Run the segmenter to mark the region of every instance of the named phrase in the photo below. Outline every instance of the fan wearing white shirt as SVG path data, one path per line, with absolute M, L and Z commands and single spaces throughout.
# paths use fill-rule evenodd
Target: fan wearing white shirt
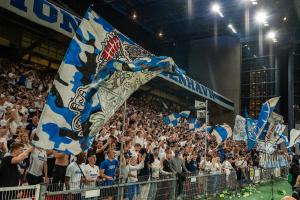
M 82 152 L 76 156 L 76 162 L 73 162 L 69 164 L 66 170 L 65 178 L 65 182 L 66 190 L 69 190 L 80 189 L 81 182 L 84 181 L 84 177 L 85 175 L 83 174 L 84 164 L 84 153 Z M 74 194 L 69 193 L 68 195 L 68 199 L 79 199 L 81 198 L 81 193 Z M 73 194 L 73 198 L 72 197 Z
M 93 152 L 89 152 L 88 156 L 87 154 L 88 164 L 85 165 L 83 172 L 85 176 L 86 180 L 85 181 L 84 187 L 92 187 L 96 186 L 97 181 L 100 175 L 100 171 L 98 166 L 96 164 L 95 166 L 96 160 L 96 156 Z
M 222 164 L 222 168 L 224 169 L 226 176 L 226 180 L 228 183 L 229 179 L 229 176 L 231 171 L 234 169 L 229 161 L 229 159 L 230 159 L 232 158 L 228 157 L 226 159 Z
M 172 173 L 164 171 L 163 168 L 163 166 L 161 160 L 159 160 L 159 151 L 158 147 L 157 147 L 153 149 L 154 161 L 151 165 L 152 172 L 151 177 L 152 180 L 158 180 L 159 178 L 160 173 L 165 175 L 169 175 L 172 174 Z M 157 191 L 157 183 L 151 183 L 150 188 L 148 199 L 151 200 L 155 200 L 156 195 Z
M 211 172 L 212 168 L 212 164 L 211 161 L 212 159 L 210 155 L 207 155 L 206 157 L 206 161 L 203 159 L 200 163 L 200 170 L 204 171 L 205 172 Z
M 137 134 L 134 139 L 134 143 L 136 144 L 140 144 L 142 148 L 143 147 L 144 147 L 145 140 L 144 135 L 144 134 L 140 129 L 137 133 Z
M 137 171 L 143 168 L 144 168 L 144 164 L 145 156 L 142 156 L 141 161 L 138 165 L 137 162 L 137 156 L 129 158 L 130 157 L 124 157 L 123 160 L 122 164 L 123 166 L 124 172 L 123 172 L 125 177 L 123 178 L 128 178 L 128 182 L 136 182 L 138 181 L 137 176 Z M 128 187 L 128 191 L 127 196 L 129 200 L 136 199 L 137 199 L 138 195 L 138 185 L 131 185 L 129 186 Z
M 26 177 L 29 185 L 34 185 L 39 184 L 44 182 L 43 177 L 43 171 L 45 175 L 45 182 L 48 183 L 48 174 L 47 159 L 47 155 L 46 151 L 40 148 L 34 148 L 34 149 L 31 153 L 29 160 L 29 165 L 28 172 Z

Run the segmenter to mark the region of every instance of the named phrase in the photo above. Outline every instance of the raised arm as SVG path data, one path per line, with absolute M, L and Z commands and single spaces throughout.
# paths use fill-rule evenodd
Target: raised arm
M 24 152 L 17 156 L 13 158 L 12 157 L 11 163 L 13 164 L 17 164 L 21 162 L 28 157 L 29 153 L 30 153 L 32 152 L 34 148 L 32 147 L 30 147 L 30 148 L 24 151 Z

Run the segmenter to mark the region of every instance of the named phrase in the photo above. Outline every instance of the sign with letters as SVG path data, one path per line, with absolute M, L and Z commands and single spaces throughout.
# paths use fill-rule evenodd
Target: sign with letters
M 0 0 L 0 6 L 14 13 L 38 24 L 42 25 L 59 32 L 69 37 L 73 37 L 73 36 L 79 25 L 81 21 L 81 19 L 71 14 L 65 10 L 45 0 Z
M 194 80 L 187 76 L 183 77 L 174 76 L 171 74 L 161 73 L 159 76 L 169 81 L 174 83 L 179 86 L 188 90 L 196 94 L 212 101 L 228 109 L 233 110 L 234 110 L 234 104 L 233 102 L 214 91 L 207 87 Z

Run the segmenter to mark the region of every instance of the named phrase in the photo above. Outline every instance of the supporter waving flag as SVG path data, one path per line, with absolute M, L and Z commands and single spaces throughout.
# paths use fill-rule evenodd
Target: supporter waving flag
M 103 126 L 114 114 L 130 95 L 142 85 L 146 83 L 164 71 L 165 72 L 176 74 L 183 74 L 170 57 L 157 57 L 151 54 L 114 28 L 89 7 L 84 17 L 72 40 L 56 76 L 51 90 L 48 95 L 46 103 L 34 138 L 33 145 L 46 149 L 52 149 L 69 154 L 76 154 L 89 148 L 95 136 Z

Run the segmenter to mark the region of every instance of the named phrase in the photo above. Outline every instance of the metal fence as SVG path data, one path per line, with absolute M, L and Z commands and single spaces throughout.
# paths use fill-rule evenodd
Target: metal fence
M 175 199 L 175 187 L 177 179 L 174 177 L 164 177 L 160 179 L 155 179 L 144 181 L 135 182 L 127 183 L 121 183 L 111 184 L 103 182 L 100 182 L 98 186 L 86 186 L 85 184 L 71 183 L 70 186 L 71 190 L 65 190 L 65 185 L 63 189 L 61 188 L 58 189 L 57 185 L 51 185 L 47 187 L 41 196 L 47 200 L 58 200 L 69 199 L 76 200 L 89 199 L 93 200 L 116 199 L 122 199 L 135 200 L 139 199 L 144 200 L 152 200 L 159 199 L 163 200 L 170 199 Z
M 264 169 L 256 168 L 254 169 L 246 169 L 248 175 L 243 179 L 247 181 L 237 180 L 236 172 L 232 171 L 227 174 L 223 173 L 207 174 L 186 174 L 183 179 L 180 177 L 163 176 L 157 179 L 146 177 L 136 182 L 132 182 L 124 181 L 112 183 L 112 182 L 103 181 L 91 184 L 81 183 L 70 183 L 70 188 L 68 191 L 65 184 L 54 184 L 5 188 L 0 188 L 0 200 L 22 199 L 23 200 L 73 200 L 104 200 L 108 199 L 121 200 L 169 200 L 176 199 L 179 195 L 181 199 L 197 199 L 220 193 L 226 189 L 237 191 L 243 184 L 263 182 L 269 181 L 276 177 L 282 177 L 286 178 L 288 172 L 287 168 Z
M 40 191 L 41 185 L 34 185 L 32 186 L 11 187 L 8 187 L 0 188 L 0 200 L 12 200 L 16 199 L 25 200 L 40 200 Z

